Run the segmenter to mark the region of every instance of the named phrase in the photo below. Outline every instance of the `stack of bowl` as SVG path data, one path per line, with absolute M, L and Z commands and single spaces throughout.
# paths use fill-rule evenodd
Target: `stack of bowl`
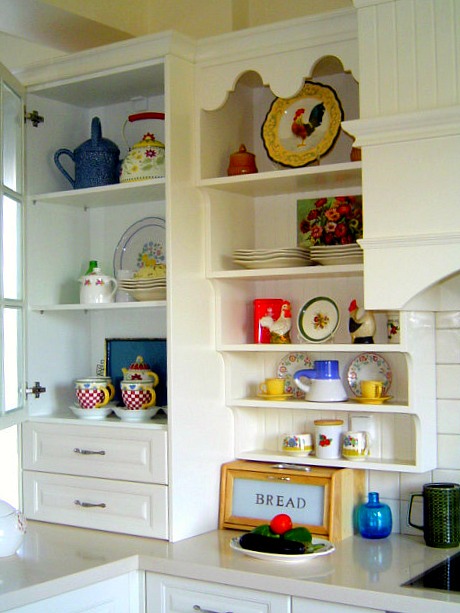
M 157 265 L 155 266 L 147 266 L 134 273 L 133 278 L 129 279 L 123 279 L 119 280 L 118 285 L 119 289 L 127 292 L 137 301 L 166 300 L 166 269 L 165 265 Z

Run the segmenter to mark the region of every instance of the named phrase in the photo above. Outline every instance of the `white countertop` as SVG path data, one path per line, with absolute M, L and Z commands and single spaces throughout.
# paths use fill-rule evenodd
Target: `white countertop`
M 232 531 L 215 531 L 173 544 L 159 540 L 114 534 L 37 522 L 29 522 L 25 540 L 17 555 L 0 559 L 0 612 L 12 608 L 75 589 L 134 570 L 142 570 L 290 595 L 405 613 L 438 613 L 460 611 L 460 593 L 453 593 L 400 587 L 401 583 L 415 576 L 459 550 L 426 548 L 422 538 L 393 534 L 387 539 L 372 541 L 355 536 L 336 545 L 336 551 L 330 555 L 316 558 L 297 564 L 276 563 L 251 558 L 233 551 L 229 546 L 230 539 L 240 533 Z

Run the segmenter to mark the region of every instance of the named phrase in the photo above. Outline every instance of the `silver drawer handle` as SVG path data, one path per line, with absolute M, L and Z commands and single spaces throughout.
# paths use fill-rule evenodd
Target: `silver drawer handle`
M 80 506 L 84 508 L 92 508 L 97 507 L 102 508 L 106 508 L 106 504 L 104 503 L 95 503 L 83 502 L 77 499 L 78 500 L 74 500 L 74 504 L 78 506 Z
M 194 606 L 193 604 L 193 610 L 198 611 L 199 611 L 202 613 L 218 613 L 218 612 L 211 610 L 206 609 L 202 609 L 200 606 L 195 604 Z M 233 613 L 231 612 L 225 612 L 228 613 Z
M 86 455 L 105 455 L 106 452 L 104 450 L 96 451 L 88 450 L 86 449 L 74 448 L 74 452 L 79 454 Z

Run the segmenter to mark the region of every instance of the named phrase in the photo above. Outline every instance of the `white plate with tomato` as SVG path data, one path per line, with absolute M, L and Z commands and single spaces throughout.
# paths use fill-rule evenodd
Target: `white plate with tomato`
M 315 547 L 320 546 L 310 553 L 298 554 L 280 554 L 257 551 L 245 549 L 240 545 L 239 541 L 240 537 L 233 537 L 230 542 L 230 547 L 235 551 L 254 558 L 276 562 L 280 562 L 297 563 L 330 554 L 335 551 L 335 547 L 331 542 L 324 539 L 313 539 L 311 544 Z
M 313 539 L 310 531 L 304 526 L 294 527 L 290 516 L 283 513 L 273 517 L 269 524 L 260 525 L 239 537 L 232 538 L 229 545 L 233 550 L 251 557 L 279 562 L 290 562 L 295 563 L 332 553 L 336 549 L 332 543 L 324 539 Z

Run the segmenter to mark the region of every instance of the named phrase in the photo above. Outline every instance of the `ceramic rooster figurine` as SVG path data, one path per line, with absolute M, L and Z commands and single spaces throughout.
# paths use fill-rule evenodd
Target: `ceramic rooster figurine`
M 259 322 L 261 326 L 268 328 L 270 331 L 270 343 L 277 344 L 287 344 L 291 343 L 290 335 L 291 325 L 291 305 L 289 301 L 284 301 L 281 307 L 281 312 L 279 317 L 275 320 L 269 315 L 261 318 Z
M 350 314 L 349 321 L 349 330 L 353 344 L 373 344 L 374 342 L 373 336 L 374 336 L 376 329 L 376 324 L 374 316 L 371 312 L 359 307 L 355 299 L 350 304 L 348 309 Z

